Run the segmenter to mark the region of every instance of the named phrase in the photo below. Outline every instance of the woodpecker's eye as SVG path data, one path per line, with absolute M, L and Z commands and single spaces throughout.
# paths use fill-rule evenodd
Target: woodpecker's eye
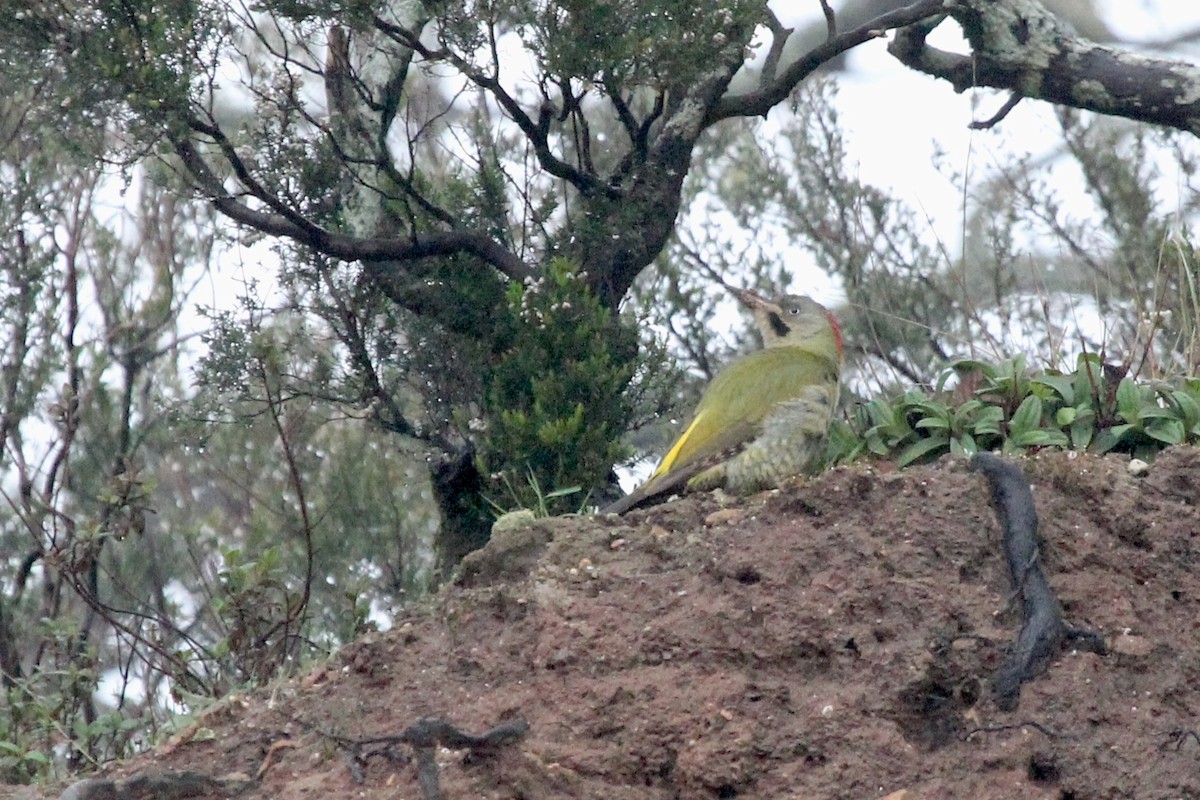
M 799 307 L 792 307 L 788 309 L 788 313 L 794 316 L 798 315 L 802 312 Z

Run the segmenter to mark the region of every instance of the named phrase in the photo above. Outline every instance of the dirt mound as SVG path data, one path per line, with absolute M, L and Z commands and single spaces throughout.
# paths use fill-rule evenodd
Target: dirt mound
M 1124 459 L 1054 453 L 1022 462 L 1032 482 L 1041 523 L 1044 567 L 1069 624 L 1102 632 L 1110 654 L 1065 650 L 1045 674 L 1025 685 L 1015 712 L 997 710 L 989 685 L 1020 625 L 985 481 L 958 461 L 888 473 L 866 466 L 838 469 L 806 484 L 721 507 L 713 496 L 688 498 L 618 518 L 559 518 L 501 534 L 465 562 L 456 581 L 388 633 L 357 641 L 314 674 L 224 702 L 178 740 L 110 771 L 109 780 L 191 771 L 227 781 L 208 785 L 204 797 L 299 798 L 418 798 L 421 768 L 407 745 L 381 741 L 357 749 L 342 739 L 396 736 L 422 718 L 437 718 L 474 735 L 524 718 L 529 729 L 477 751 L 432 748 L 444 798 L 916 798 L 1200 798 L 1200 566 L 1200 450 L 1166 451 L 1144 479 L 1129 476 Z M 349 754 L 377 753 L 359 764 Z M 120 783 L 131 798 L 138 786 Z

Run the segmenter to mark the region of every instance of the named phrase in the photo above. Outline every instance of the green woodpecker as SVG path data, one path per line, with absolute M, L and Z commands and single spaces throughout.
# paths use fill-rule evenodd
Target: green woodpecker
M 742 494 L 773 488 L 785 480 L 807 472 L 820 452 L 839 396 L 839 377 L 843 353 L 840 329 L 830 311 L 806 296 L 784 295 L 773 303 L 748 290 L 731 290 L 750 311 L 762 335 L 763 349 L 739 358 L 719 373 L 705 389 L 691 421 L 644 484 L 625 497 L 601 509 L 601 513 L 622 513 L 652 497 L 682 490 L 704 490 L 720 487 Z

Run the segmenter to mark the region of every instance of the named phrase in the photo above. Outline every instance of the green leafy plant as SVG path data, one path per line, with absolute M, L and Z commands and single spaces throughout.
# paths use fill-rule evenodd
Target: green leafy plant
M 0 774 L 4 774 L 17 783 L 26 783 L 43 774 L 50 764 L 50 760 L 41 750 L 29 750 L 19 743 L 4 740 L 0 740 Z
M 592 492 L 584 492 L 581 486 L 564 487 L 548 491 L 544 490 L 532 469 L 527 469 L 524 485 L 513 485 L 508 475 L 504 474 L 500 476 L 500 481 L 504 486 L 506 497 L 498 499 L 488 498 L 489 505 L 498 518 L 511 511 L 527 510 L 532 511 L 535 517 L 541 518 L 552 516 L 560 498 L 576 497 L 575 510 L 581 512 L 586 506 Z M 516 508 L 508 508 L 504 502 L 505 498 L 515 504 Z
M 144 714 L 124 709 L 111 709 L 103 702 L 90 714 L 86 704 L 92 697 L 101 676 L 95 648 L 78 649 L 75 638 L 77 630 L 71 625 L 46 620 L 43 624 L 50 653 L 46 669 L 29 675 L 8 676 L 0 693 L 0 784 L 24 784 L 53 778 L 65 768 L 69 771 L 85 767 L 95 767 L 107 760 L 126 757 L 136 752 L 138 738 L 145 735 L 147 720 Z
M 1048 447 L 1076 449 L 1096 453 L 1123 452 L 1147 459 L 1166 446 L 1200 441 L 1200 379 L 1137 381 L 1127 375 L 1124 367 L 1107 365 L 1095 354 L 1080 355 L 1073 374 L 1055 370 L 1029 371 L 1022 355 L 993 364 L 976 360 L 959 361 L 943 372 L 932 394 L 910 390 L 894 398 L 870 400 L 855 407 L 847 420 L 835 422 L 831 429 L 827 451 L 828 463 L 843 463 L 869 455 L 892 460 L 899 466 L 935 459 L 945 454 L 968 455 L 983 449 L 1017 453 Z M 947 389 L 953 377 L 959 378 L 955 392 Z
M 301 608 L 301 593 L 291 586 L 286 569 L 282 566 L 280 548 L 268 546 L 252 557 L 238 548 L 222 549 L 224 568 L 219 572 L 220 592 L 214 600 L 213 609 L 227 627 L 226 636 L 217 646 L 215 654 L 230 660 L 242 680 L 266 682 L 297 650 Z

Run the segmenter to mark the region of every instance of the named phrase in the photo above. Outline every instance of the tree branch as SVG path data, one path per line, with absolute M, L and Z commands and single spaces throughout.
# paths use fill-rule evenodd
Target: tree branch
M 948 0 L 920 0 L 912 4 L 880 16 L 852 30 L 833 37 L 790 64 L 781 75 L 752 92 L 724 97 L 710 109 L 705 120 L 706 126 L 734 116 L 764 116 L 775 106 L 784 101 L 795 87 L 823 64 L 843 53 L 867 41 L 883 36 L 887 30 L 904 27 L 929 18 L 946 15 Z
M 606 186 L 597 176 L 578 170 L 559 158 L 550 150 L 547 127 L 535 122 L 502 86 L 495 75 L 487 75 L 459 56 L 447 50 L 435 50 L 423 44 L 417 34 L 395 23 L 376 17 L 375 26 L 379 30 L 418 53 L 427 60 L 449 62 L 473 83 L 490 93 L 521 130 L 531 143 L 542 167 L 551 174 L 569 182 L 584 195 L 606 194 L 616 199 L 620 195 L 614 188 Z
M 635 168 L 623 194 L 624 204 L 594 202 L 589 212 L 594 220 L 605 220 L 613 234 L 584 249 L 582 263 L 589 276 L 589 285 L 605 305 L 615 309 L 641 270 L 658 255 L 673 231 L 682 199 L 682 184 L 690 168 L 696 140 L 713 121 L 710 114 L 728 89 L 731 79 L 743 62 L 744 50 L 750 34 L 730 38 L 719 52 L 714 64 L 680 92 L 669 91 L 661 126 L 648 149 L 645 164 Z M 643 222 L 630 231 L 628 221 L 632 208 L 643 209 Z
M 610 180 L 614 182 L 618 182 L 625 178 L 637 167 L 645 163 L 648 157 L 649 140 L 652 127 L 662 116 L 665 108 L 665 92 L 660 90 L 656 94 L 653 106 L 640 125 L 631 135 L 632 143 L 631 149 L 623 156 L 617 167 L 613 170 Z
M 273 211 L 283 221 L 297 229 L 312 234 L 319 233 L 320 228 L 298 211 L 290 207 L 259 182 L 251 173 L 249 168 L 219 126 L 205 123 L 200 119 L 192 117 L 187 120 L 188 125 L 194 131 L 210 138 L 218 147 L 233 171 L 237 179 L 250 195 L 256 198 Z M 192 152 L 199 159 L 199 152 L 193 147 Z
M 926 43 L 926 36 L 936 25 L 917 26 L 899 31 L 888 49 L 899 61 L 918 71 L 950 81 L 958 93 L 979 86 L 1010 90 L 1026 97 L 1164 126 L 1200 136 L 1200 67 L 1186 62 L 1158 59 L 1103 46 L 1075 36 L 1037 0 L 959 0 L 946 6 L 946 11 L 961 25 L 973 52 L 965 56 L 933 48 Z
M 630 139 L 631 149 L 637 152 L 638 161 L 644 160 L 645 150 L 645 140 L 639 141 L 639 124 L 633 115 L 629 105 L 621 95 L 620 87 L 610 80 L 605 82 L 605 91 L 622 125 Z M 637 151 L 640 144 L 641 150 Z
M 778 66 L 784 48 L 794 29 L 784 27 L 774 12 L 768 6 L 765 10 L 765 24 L 772 35 L 771 45 L 765 58 L 759 82 L 764 86 L 769 84 L 776 79 Z
M 1006 118 L 1011 111 L 1019 104 L 1023 97 L 1020 93 L 1013 93 L 1000 109 L 988 119 L 979 121 L 972 121 L 968 127 L 973 130 L 985 130 L 994 127 Z
M 826 21 L 827 31 L 827 38 L 831 40 L 835 38 L 837 33 L 837 25 L 836 16 L 833 10 L 829 5 L 827 0 L 820 0 L 822 11 Z
M 253 208 L 227 192 L 222 182 L 213 172 L 192 141 L 185 138 L 173 138 L 173 146 L 200 189 L 213 203 L 218 210 L 235 221 L 270 235 L 287 237 L 327 255 L 347 261 L 408 261 L 433 256 L 469 253 L 489 264 L 511 279 L 520 280 L 535 276 L 534 270 L 493 238 L 479 231 L 453 230 L 414 233 L 404 238 L 357 237 L 331 232 L 305 219 L 298 221 L 290 214 L 274 213 Z

